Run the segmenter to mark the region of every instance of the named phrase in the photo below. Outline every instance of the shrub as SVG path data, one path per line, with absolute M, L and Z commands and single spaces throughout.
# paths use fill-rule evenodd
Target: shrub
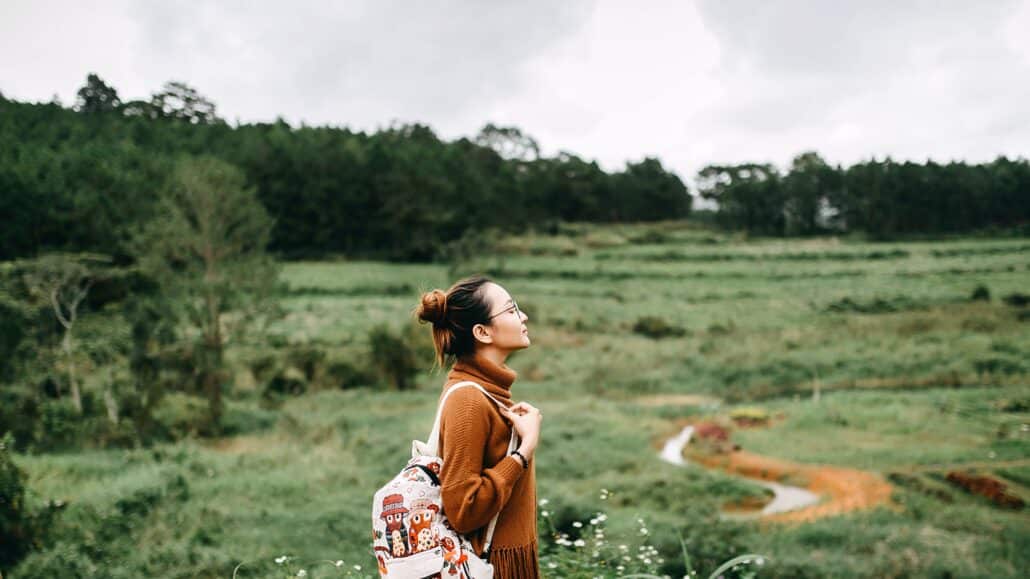
M 370 362 L 372 367 L 380 381 L 398 390 L 406 390 L 414 387 L 414 380 L 417 370 L 416 356 L 413 347 L 402 334 L 396 333 L 384 324 L 375 327 L 369 332 Z
M 637 319 L 633 327 L 633 332 L 655 339 L 659 339 L 667 337 L 679 337 L 686 335 L 686 330 L 682 327 L 671 325 L 662 318 L 654 316 L 644 316 Z
M 974 301 L 990 301 L 991 298 L 989 289 L 985 285 L 981 284 L 974 289 L 969 300 Z
M 284 368 L 277 372 L 267 384 L 263 392 L 266 398 L 270 398 L 278 396 L 286 396 L 299 395 L 305 393 L 308 387 L 308 382 L 303 371 L 291 366 Z
M 178 439 L 195 435 L 202 430 L 204 425 L 209 417 L 208 405 L 205 399 L 180 392 L 174 392 L 166 395 L 154 412 L 154 419 L 171 439 Z
M 1003 298 L 1004 302 L 1010 306 L 1022 308 L 1027 306 L 1030 301 L 1030 295 L 1017 292 L 1008 295 Z
M 343 389 L 372 385 L 376 380 L 375 376 L 369 370 L 361 368 L 349 361 L 344 360 L 340 360 L 331 363 L 327 370 L 328 379 L 336 388 Z
M 13 437 L 9 433 L 0 440 L 0 538 L 0 566 L 8 568 L 23 557 L 32 547 L 37 538 L 31 514 L 26 512 L 25 499 L 25 474 L 13 461 L 11 456 L 14 444 Z
M 923 301 L 916 300 L 906 296 L 897 296 L 888 298 L 877 297 L 867 301 L 861 301 L 846 297 L 831 303 L 825 307 L 825 311 L 833 313 L 850 313 L 873 314 L 890 313 L 902 311 L 927 309 L 929 304 Z

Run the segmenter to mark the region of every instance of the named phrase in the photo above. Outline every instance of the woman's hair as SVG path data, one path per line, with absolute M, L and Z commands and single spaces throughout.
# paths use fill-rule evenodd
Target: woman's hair
M 424 293 L 415 313 L 422 323 L 431 323 L 437 364 L 443 367 L 449 356 L 460 358 L 473 354 L 476 346 L 471 329 L 477 324 L 488 324 L 491 304 L 486 303 L 484 285 L 493 281 L 479 274 L 458 281 L 445 292 L 437 289 Z

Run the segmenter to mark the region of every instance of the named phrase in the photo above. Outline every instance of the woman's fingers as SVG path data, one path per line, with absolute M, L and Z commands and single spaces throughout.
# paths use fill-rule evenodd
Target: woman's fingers
M 527 402 L 520 402 L 511 406 L 509 409 L 514 412 L 521 414 L 528 412 L 539 412 L 539 409 L 538 409 Z

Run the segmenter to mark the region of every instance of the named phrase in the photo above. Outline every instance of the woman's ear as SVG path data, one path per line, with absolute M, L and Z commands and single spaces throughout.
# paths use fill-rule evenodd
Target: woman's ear
M 476 324 L 472 329 L 473 338 L 478 341 L 487 344 L 491 344 L 493 340 L 489 330 L 484 324 Z

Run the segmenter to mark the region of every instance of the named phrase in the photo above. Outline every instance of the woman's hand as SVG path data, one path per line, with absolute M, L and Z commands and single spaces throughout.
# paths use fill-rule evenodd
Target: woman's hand
M 537 408 L 526 402 L 519 402 L 506 409 L 502 408 L 502 412 L 511 422 L 521 441 L 518 451 L 529 459 L 535 450 L 539 441 L 542 418 L 542 414 Z

